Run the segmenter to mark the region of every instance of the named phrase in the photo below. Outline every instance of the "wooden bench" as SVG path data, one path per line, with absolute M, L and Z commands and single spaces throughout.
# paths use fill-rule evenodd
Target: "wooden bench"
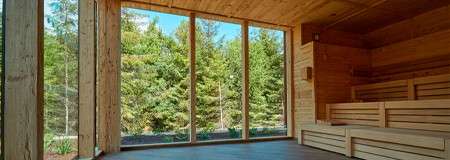
M 401 101 L 385 102 L 385 114 L 384 119 L 387 128 L 376 128 L 378 127 L 359 129 L 353 129 L 349 131 L 352 148 L 352 156 L 365 159 L 399 159 L 410 160 L 414 159 L 439 160 L 450 160 L 450 100 L 421 100 L 416 101 Z
M 428 160 L 450 160 L 450 99 L 443 100 L 425 100 L 403 101 L 381 102 L 353 103 L 329 104 L 327 109 L 329 120 L 343 122 L 351 125 L 337 126 L 333 126 L 319 125 L 315 124 L 302 126 L 299 135 L 299 143 L 339 153 L 364 159 L 383 160 L 417 160 L 421 159 Z
M 351 156 L 351 151 L 349 138 L 350 138 L 349 130 L 351 129 L 372 127 L 373 126 L 379 126 L 380 122 L 378 120 L 380 115 L 378 107 L 385 104 L 382 102 L 374 102 L 370 103 L 353 103 L 331 104 L 327 105 L 327 115 L 329 118 L 329 120 L 339 123 L 345 123 L 350 125 L 335 126 L 323 125 L 319 124 L 315 124 L 301 125 L 298 138 L 299 144 L 302 144 L 319 148 Z
M 442 99 L 450 99 L 450 74 L 444 74 L 442 75 L 432 76 L 401 80 L 392 81 L 362 85 L 354 86 L 352 88 L 352 102 L 365 102 L 388 101 L 415 100 Z

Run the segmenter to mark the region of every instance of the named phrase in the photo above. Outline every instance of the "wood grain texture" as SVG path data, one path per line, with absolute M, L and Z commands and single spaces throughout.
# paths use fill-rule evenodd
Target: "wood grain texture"
M 196 26 L 196 22 L 195 20 L 196 16 L 194 12 L 189 15 L 189 63 L 190 61 L 189 69 L 190 81 L 189 89 L 190 93 L 189 98 L 190 106 L 189 110 L 190 114 L 190 141 L 191 143 L 195 143 L 197 141 L 196 137 L 197 133 L 196 128 L 196 103 L 197 105 L 196 98 L 196 62 L 196 34 L 195 30 Z
M 376 30 L 364 35 L 368 42 L 369 48 L 376 48 L 403 41 L 420 37 L 429 34 L 448 29 L 450 28 L 450 6 L 447 5 L 442 7 L 432 10 L 416 16 L 384 27 Z
M 302 23 L 308 23 L 323 27 L 360 33 L 366 33 L 378 29 L 387 25 L 407 19 L 439 7 L 450 4 L 446 1 L 433 0 L 433 3 L 426 0 L 394 1 L 396 2 L 377 0 L 362 0 L 358 1 L 340 0 L 282 0 L 278 1 L 270 0 L 249 0 L 245 1 L 235 0 L 217 0 L 213 1 L 201 0 L 176 0 L 172 1 L 162 0 L 127 0 L 126 3 L 138 3 L 151 5 L 160 8 L 165 8 L 161 10 L 180 10 L 202 14 L 207 14 L 226 19 L 226 18 L 245 20 L 250 22 L 269 23 L 275 26 L 288 26 L 292 27 Z
M 79 100 L 79 115 L 78 148 L 79 158 L 92 158 L 95 156 L 96 128 L 96 122 L 95 118 L 96 114 L 96 54 L 95 47 L 96 41 L 95 34 L 96 30 L 95 15 L 95 4 L 94 0 L 85 0 L 79 2 Z
M 244 21 L 241 26 L 242 38 L 242 62 L 243 70 L 242 74 L 243 79 L 242 90 L 242 103 L 243 123 L 243 129 L 242 136 L 244 140 L 250 139 L 249 138 L 249 96 L 250 92 L 249 87 L 249 28 L 248 21 Z
M 25 160 L 39 160 L 43 159 L 43 97 L 43 19 L 43 8 L 44 4 L 42 0 L 7 0 L 4 9 L 5 15 L 4 27 L 5 33 L 4 37 L 5 65 L 4 100 L 3 115 L 4 125 L 3 142 L 2 147 L 5 145 L 3 155 L 4 159 Z
M 285 76 L 286 82 L 285 86 L 286 90 L 287 110 L 287 120 L 286 122 L 288 126 L 287 125 L 287 129 L 288 131 L 287 136 L 291 137 L 295 137 L 296 136 L 295 129 L 295 119 L 294 114 L 295 108 L 294 103 L 295 105 L 294 75 L 294 66 L 293 59 L 294 61 L 293 46 L 293 31 L 291 30 L 287 30 L 289 31 L 285 31 L 285 68 L 286 66 L 285 72 Z
M 295 97 L 294 101 L 295 113 L 295 119 L 296 129 L 299 129 L 303 124 L 310 123 L 314 123 L 316 119 L 316 110 L 315 105 L 316 103 L 314 91 L 314 80 L 315 76 L 313 72 L 313 80 L 303 80 L 299 69 L 307 67 L 313 67 L 314 63 L 314 56 L 313 58 L 314 48 L 313 43 L 309 43 L 305 45 L 302 45 L 301 40 L 301 26 L 299 25 L 293 30 L 294 56 L 294 85 Z M 314 73 L 315 68 L 313 68 Z
M 335 45 L 313 42 L 317 48 L 314 53 L 315 57 L 314 65 L 315 71 L 315 95 L 317 102 L 316 106 L 318 115 L 318 119 L 326 119 L 326 104 L 331 103 L 351 102 L 351 86 L 360 84 L 367 83 L 367 77 L 360 77 L 352 75 L 352 70 L 364 70 L 370 67 L 370 58 L 367 50 L 357 48 Z
M 120 152 L 121 133 L 120 116 L 120 58 L 120 23 L 121 9 L 120 0 L 101 0 L 99 3 L 99 35 L 99 66 L 98 64 L 99 70 L 98 76 L 99 80 L 98 84 L 99 94 L 99 125 L 100 129 L 98 134 L 99 136 L 99 146 L 102 151 L 106 153 Z

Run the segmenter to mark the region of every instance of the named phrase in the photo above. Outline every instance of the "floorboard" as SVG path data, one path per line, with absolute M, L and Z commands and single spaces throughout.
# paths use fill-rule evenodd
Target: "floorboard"
M 154 149 L 132 151 L 128 151 L 107 155 L 100 158 L 103 160 L 178 160 L 348 160 L 352 159 L 339 154 L 296 144 L 296 141 L 290 140 L 277 140 L 279 141 L 255 142 L 243 144 L 228 144 L 208 145 L 184 147 L 177 147 Z

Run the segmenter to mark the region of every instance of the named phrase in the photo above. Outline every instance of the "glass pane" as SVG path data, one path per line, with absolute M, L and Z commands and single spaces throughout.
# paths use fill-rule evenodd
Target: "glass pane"
M 237 139 L 241 138 L 242 121 L 241 94 L 242 79 L 241 50 L 241 26 L 238 24 L 233 24 L 216 21 L 197 18 L 196 43 L 196 73 L 197 77 L 196 82 L 197 110 L 196 114 L 197 140 L 199 141 L 225 139 Z
M 253 27 L 249 28 L 250 35 L 249 68 L 249 88 L 250 86 L 249 101 L 250 105 L 249 112 L 249 137 L 255 137 L 284 136 L 287 134 L 285 108 L 284 67 L 284 33 L 281 31 Z
M 189 51 L 188 40 L 188 17 L 179 16 L 149 11 L 126 8 L 122 8 L 122 28 L 121 87 L 121 109 L 122 145 L 148 144 L 161 143 L 186 142 L 189 141 L 189 112 L 188 108 L 189 104 L 189 66 L 188 55 Z
M 78 27 L 78 0 L 44 0 L 45 5 L 44 12 L 45 16 L 44 45 L 44 131 L 44 150 L 45 152 L 44 159 L 71 159 L 77 156 L 78 120 Z

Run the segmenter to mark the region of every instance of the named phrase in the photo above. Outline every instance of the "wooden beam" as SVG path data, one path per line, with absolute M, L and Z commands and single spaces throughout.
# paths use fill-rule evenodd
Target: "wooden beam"
M 378 111 L 379 109 L 378 113 L 380 117 L 379 119 L 380 123 L 379 127 L 384 128 L 388 127 L 387 124 L 387 115 L 385 107 L 385 103 L 383 102 L 379 102 L 378 107 L 379 108 Z
M 450 139 L 446 139 L 445 142 L 445 153 L 446 157 L 445 160 L 450 160 Z
M 286 69 L 285 67 L 286 91 L 287 115 L 287 136 L 289 137 L 293 137 L 296 135 L 295 132 L 295 127 L 294 106 L 294 98 L 295 100 L 294 91 L 294 80 L 293 82 L 294 75 L 293 52 L 293 31 L 291 30 L 287 30 L 289 31 L 285 31 L 285 63 Z
M 99 0 L 99 25 L 99 63 L 98 67 L 99 71 L 98 76 L 99 93 L 98 97 L 99 103 L 99 143 L 100 149 L 106 153 L 120 152 L 120 143 L 121 139 L 120 130 L 120 64 L 120 23 L 121 9 L 120 0 Z
M 196 17 L 195 13 L 191 13 L 189 19 L 190 17 L 189 24 L 189 37 L 190 51 L 189 56 L 190 63 L 189 67 L 190 73 L 190 142 L 192 143 L 196 143 L 196 91 L 196 62 L 195 64 L 196 58 L 196 22 L 195 17 Z
M 353 153 L 351 152 L 353 151 L 351 132 L 350 134 L 350 129 L 346 129 L 345 132 L 345 155 L 348 157 L 352 157 Z
M 84 0 L 79 2 L 79 77 L 79 117 L 78 126 L 79 130 L 78 137 L 78 152 L 80 158 L 92 158 L 95 156 L 96 128 L 96 123 L 95 119 L 96 113 L 96 57 L 95 45 L 96 43 L 95 34 L 95 4 L 94 0 Z
M 4 4 L 4 31 L 4 53 L 5 71 L 3 79 L 4 86 L 3 90 L 4 98 L 4 103 L 2 103 L 4 126 L 2 135 L 4 136 L 2 147 L 4 147 L 3 158 L 7 160 L 43 160 L 43 59 L 43 0 L 6 0 Z
M 242 110 L 243 122 L 242 137 L 245 141 L 249 139 L 249 30 L 248 21 L 244 21 L 241 26 L 242 38 L 242 69 L 243 73 L 242 78 L 243 78 L 242 89 Z

